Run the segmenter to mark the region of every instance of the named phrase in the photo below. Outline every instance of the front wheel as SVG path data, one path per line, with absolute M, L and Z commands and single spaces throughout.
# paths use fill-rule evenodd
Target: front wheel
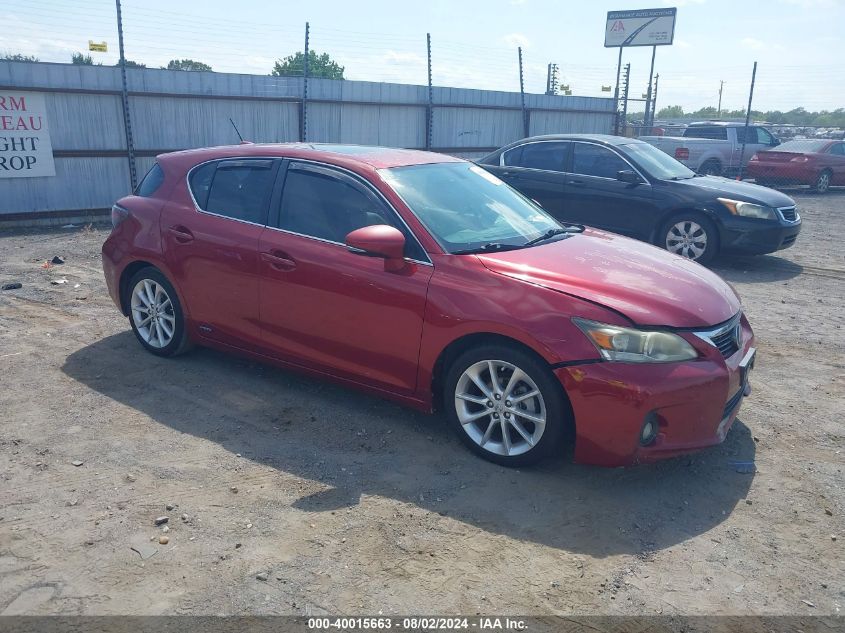
M 462 442 L 474 452 L 488 460 L 506 466 L 519 466 L 535 463 L 547 456 L 560 445 L 563 432 L 568 420 L 568 409 L 565 405 L 562 389 L 547 366 L 527 352 L 504 345 L 489 345 L 466 351 L 452 364 L 446 376 L 443 400 L 449 417 Z
M 718 238 L 715 225 L 705 217 L 694 214 L 689 215 L 678 215 L 666 222 L 660 232 L 661 239 L 658 245 L 673 253 L 700 263 L 706 263 L 712 260 L 718 249 Z
M 134 333 L 144 348 L 155 355 L 167 357 L 182 353 L 188 349 L 190 345 L 186 329 L 184 316 L 180 302 L 174 287 L 160 271 L 152 266 L 139 271 L 133 276 L 128 285 L 129 299 L 129 320 Z

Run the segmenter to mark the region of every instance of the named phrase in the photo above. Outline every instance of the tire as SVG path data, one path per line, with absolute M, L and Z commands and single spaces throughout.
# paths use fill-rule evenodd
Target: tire
M 819 173 L 815 182 L 813 188 L 816 192 L 821 194 L 825 193 L 829 190 L 832 177 L 832 173 L 829 169 L 825 169 Z
M 190 347 L 190 341 L 187 333 L 183 311 L 177 294 L 173 286 L 161 271 L 153 267 L 147 267 L 134 274 L 127 287 L 130 325 L 140 343 L 149 352 L 160 357 L 172 357 L 186 352 Z M 153 307 L 153 314 L 150 318 L 150 307 Z
M 710 263 L 717 253 L 719 248 L 717 230 L 713 222 L 701 214 L 692 212 L 688 213 L 680 213 L 673 216 L 664 223 L 658 233 L 657 245 L 673 253 L 703 264 Z
M 513 467 L 533 464 L 547 457 L 560 447 L 564 431 L 571 421 L 562 388 L 546 364 L 528 352 L 513 346 L 490 344 L 471 349 L 460 355 L 449 367 L 444 382 L 443 403 L 449 420 L 463 443 L 471 450 L 485 459 L 504 466 Z M 496 371 L 496 389 L 490 379 L 490 367 Z M 529 398 L 524 396 L 535 391 L 539 393 Z M 509 384 L 515 374 L 516 382 Z
M 722 166 L 718 161 L 714 160 L 709 160 L 702 164 L 697 172 L 702 175 L 717 176 L 722 176 Z

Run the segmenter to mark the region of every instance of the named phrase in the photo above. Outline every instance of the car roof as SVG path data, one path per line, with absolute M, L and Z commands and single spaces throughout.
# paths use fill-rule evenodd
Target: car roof
M 364 165 L 376 169 L 435 163 L 456 162 L 463 162 L 461 159 L 443 154 L 418 150 L 372 146 L 312 143 L 254 144 L 249 142 L 236 145 L 202 148 L 178 151 L 159 155 L 158 159 L 183 163 L 197 164 L 214 159 L 240 157 L 271 157 L 309 159 L 322 161 L 343 166 Z
M 530 142 L 538 141 L 561 140 L 574 140 L 591 141 L 614 146 L 632 143 L 642 143 L 638 139 L 604 134 L 557 134 L 541 135 L 524 138 L 510 144 L 506 147 L 510 147 Z

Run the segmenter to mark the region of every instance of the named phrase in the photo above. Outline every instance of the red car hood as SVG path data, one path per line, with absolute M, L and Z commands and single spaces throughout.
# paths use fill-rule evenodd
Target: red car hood
M 601 304 L 622 313 L 636 324 L 675 327 L 692 327 L 711 326 L 730 319 L 740 308 L 740 299 L 729 285 L 705 267 L 642 242 L 588 228 L 584 233 L 539 246 L 499 253 L 478 255 L 481 262 L 491 271 Z

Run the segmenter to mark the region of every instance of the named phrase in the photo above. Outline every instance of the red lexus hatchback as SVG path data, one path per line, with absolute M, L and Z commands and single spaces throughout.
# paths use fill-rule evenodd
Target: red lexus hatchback
M 526 464 L 560 450 L 565 441 L 573 442 L 576 461 L 611 466 L 650 461 L 722 442 L 738 411 L 754 359 L 753 334 L 732 288 L 703 266 L 643 243 L 604 232 L 560 224 L 533 203 L 473 163 L 438 154 L 384 148 L 311 144 L 246 145 L 162 154 L 134 194 L 117 202 L 112 211 L 114 229 L 102 248 L 108 290 L 145 349 L 160 356 L 175 356 L 194 343 L 238 352 L 370 391 L 426 411 L 443 409 L 464 442 L 478 454 L 504 465 Z

